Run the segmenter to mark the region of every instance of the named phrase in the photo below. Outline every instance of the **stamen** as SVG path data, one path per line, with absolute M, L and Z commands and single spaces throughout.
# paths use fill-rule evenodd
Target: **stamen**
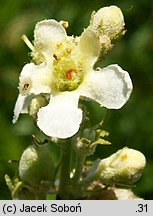
M 67 48 L 66 51 L 69 55 L 70 54 L 72 50 L 73 49 Z
M 64 20 L 60 21 L 60 23 L 66 30 L 69 26 L 69 23 L 66 21 L 62 21 Z
M 28 89 L 30 84 L 26 83 L 25 85 L 24 83 L 24 87 L 23 85 L 22 91 L 27 91 L 27 89 Z
M 25 43 L 31 50 L 32 51 L 34 51 L 34 46 L 33 45 L 25 34 L 24 33 L 21 37 L 21 38 Z
M 57 43 L 56 46 L 56 48 L 60 48 L 62 45 L 62 43 Z
M 74 68 L 71 69 L 66 72 L 66 76 L 68 80 L 71 80 L 76 77 L 77 73 L 77 70 Z
M 56 60 L 60 60 L 61 58 L 59 55 L 55 54 L 53 54 L 53 56 Z

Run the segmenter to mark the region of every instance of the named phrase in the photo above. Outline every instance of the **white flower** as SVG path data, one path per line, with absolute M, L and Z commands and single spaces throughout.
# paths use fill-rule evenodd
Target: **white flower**
M 34 45 L 32 49 L 32 55 L 35 63 L 30 63 L 25 65 L 22 70 L 19 79 L 19 90 L 20 92 L 14 110 L 14 118 L 13 122 L 16 122 L 20 113 L 25 113 L 29 110 L 27 108 L 32 98 L 40 94 L 49 95 L 50 100 L 48 105 L 39 109 L 37 116 L 37 125 L 45 134 L 51 137 L 67 138 L 72 136 L 78 132 L 82 119 L 82 110 L 78 106 L 79 97 L 82 96 L 87 97 L 96 101 L 102 106 L 112 109 L 120 109 L 128 100 L 132 90 L 132 83 L 128 73 L 115 64 L 102 69 L 99 68 L 94 71 L 94 66 L 100 54 L 100 48 L 99 39 L 91 28 L 87 28 L 80 37 L 71 37 L 66 35 L 66 31 L 60 23 L 54 20 L 45 20 L 37 23 L 34 32 Z

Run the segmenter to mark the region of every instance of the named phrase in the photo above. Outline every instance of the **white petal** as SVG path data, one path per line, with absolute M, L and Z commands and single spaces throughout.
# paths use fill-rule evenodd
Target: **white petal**
M 77 133 L 79 129 L 80 124 L 82 120 L 82 110 L 78 108 L 78 104 L 79 96 L 71 92 L 64 92 L 60 94 L 51 98 L 49 105 L 40 109 L 38 113 L 38 119 L 37 124 L 40 129 L 47 135 L 51 137 L 66 138 L 70 137 Z
M 80 37 L 80 41 L 78 47 L 80 52 L 80 56 L 81 56 L 83 62 L 87 62 L 86 64 L 90 67 L 92 67 L 97 60 L 100 54 L 100 43 L 98 38 L 96 34 L 92 29 L 88 27 L 82 34 Z
M 129 98 L 132 91 L 133 86 L 129 74 L 120 67 L 117 65 L 111 65 L 103 69 L 99 69 L 98 71 L 94 71 L 88 74 L 88 77 L 87 77 L 85 82 L 83 83 L 85 84 L 80 87 L 81 93 L 81 95 L 88 97 L 96 101 L 102 105 L 100 106 L 103 106 L 110 109 L 118 109 L 122 107 L 127 101 Z
M 50 49 L 51 50 L 53 49 L 56 43 L 60 43 L 62 39 L 66 36 L 66 32 L 62 25 L 58 22 L 52 19 L 48 20 L 44 20 L 40 22 L 37 23 L 35 27 L 34 34 L 34 45 L 38 47 L 42 50 Z
M 20 93 L 24 95 L 36 94 L 35 95 L 42 93 L 50 93 L 51 89 L 51 83 L 52 77 L 51 68 L 48 67 L 43 63 L 39 65 L 36 65 L 32 63 L 28 64 L 26 64 L 23 68 L 20 75 L 19 80 L 20 81 L 19 84 Z
M 19 94 L 19 95 L 16 102 L 14 110 L 14 116 L 12 122 L 15 123 L 16 123 L 17 119 L 18 120 L 20 113 L 28 113 L 28 106 L 32 98 L 31 96 L 26 96 Z

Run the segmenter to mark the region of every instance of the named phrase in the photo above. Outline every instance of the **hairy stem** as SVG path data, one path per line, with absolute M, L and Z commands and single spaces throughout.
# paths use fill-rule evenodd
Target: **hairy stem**
M 73 180 L 76 184 L 80 179 L 82 175 L 83 169 L 83 167 L 85 160 L 86 157 L 82 154 L 77 153 L 79 154 L 77 154 L 76 162 L 76 166 L 75 173 L 73 179 Z
M 61 143 L 62 153 L 60 172 L 60 180 L 59 191 L 58 195 L 60 199 L 64 200 L 65 199 L 69 199 L 70 194 L 69 196 L 70 179 L 70 167 L 71 151 L 71 144 L 70 140 L 66 140 L 68 141 L 64 143 Z

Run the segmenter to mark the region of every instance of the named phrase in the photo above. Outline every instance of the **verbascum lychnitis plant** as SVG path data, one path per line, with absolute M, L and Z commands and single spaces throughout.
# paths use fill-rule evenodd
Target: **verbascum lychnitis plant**
M 102 129 L 103 121 L 96 125 L 91 124 L 92 117 L 89 113 L 88 107 L 84 101 L 96 101 L 102 107 L 109 109 L 120 109 L 129 100 L 133 87 L 131 79 L 128 72 L 124 70 L 117 64 L 113 64 L 103 68 L 97 66 L 99 62 L 103 63 L 106 55 L 112 49 L 115 44 L 125 33 L 125 27 L 124 18 L 121 10 L 117 6 L 103 7 L 97 11 L 92 13 L 89 25 L 80 36 L 68 36 L 66 32 L 68 25 L 67 21 L 57 21 L 53 19 L 44 20 L 36 23 L 33 42 L 30 42 L 27 36 L 23 35 L 22 38 L 31 51 L 31 62 L 24 66 L 19 76 L 19 94 L 15 105 L 13 123 L 16 123 L 21 113 L 28 113 L 33 119 L 35 124 L 46 137 L 47 142 L 40 142 L 33 136 L 33 143 L 25 149 L 20 159 L 17 173 L 15 177 L 11 179 L 8 175 L 5 176 L 6 182 L 11 191 L 12 199 L 47 199 L 51 193 L 55 199 L 140 199 L 133 194 L 130 187 L 139 179 L 145 166 L 146 162 L 144 155 L 139 151 L 125 147 L 105 159 L 101 154 L 101 159 L 97 159 L 89 163 L 88 158 L 95 153 L 97 145 L 111 145 L 110 141 L 106 140 L 108 132 Z M 59 159 L 59 163 L 55 163 L 54 156 L 55 152 L 52 149 L 52 145 L 60 150 L 61 155 Z M 128 189 L 121 189 L 122 185 Z

